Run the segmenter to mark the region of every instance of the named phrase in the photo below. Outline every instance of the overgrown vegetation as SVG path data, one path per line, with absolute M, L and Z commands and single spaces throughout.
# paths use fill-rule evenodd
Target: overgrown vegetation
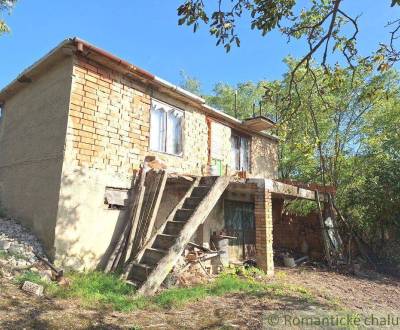
M 369 63 L 359 64 L 356 70 L 338 65 L 327 74 L 322 66 L 314 65 L 312 73 L 303 67 L 298 70 L 297 92 L 289 107 L 285 100 L 291 77 L 289 73 L 279 81 L 253 83 L 248 82 L 231 86 L 227 84 L 217 84 L 212 95 L 206 97 L 209 103 L 232 115 L 236 114 L 233 109 L 235 90 L 238 96 L 238 117 L 245 118 L 252 115 L 253 104 L 261 102 L 263 115 L 267 115 L 277 120 L 277 128 L 272 132 L 281 138 L 278 152 L 279 162 L 279 178 L 331 186 L 337 189 L 336 203 L 353 230 L 357 232 L 372 248 L 378 257 L 393 266 L 399 265 L 400 237 L 400 114 L 399 73 L 394 69 L 383 72 L 377 71 L 375 66 Z M 285 206 L 288 211 L 303 214 L 313 210 L 314 204 L 297 201 Z M 298 63 L 292 59 L 287 57 L 288 73 Z M 349 234 L 348 227 L 344 233 Z
M 27 271 L 16 279 L 17 284 L 21 284 L 26 280 L 45 286 L 46 294 L 54 297 L 78 299 L 84 305 L 92 307 L 108 307 L 114 310 L 123 311 L 129 311 L 137 309 L 167 308 L 182 306 L 187 303 L 211 296 L 221 296 L 231 293 L 244 293 L 252 295 L 268 295 L 272 297 L 293 296 L 303 301 L 310 303 L 314 302 L 312 294 L 304 288 L 285 284 L 268 282 L 263 272 L 257 269 L 232 269 L 221 274 L 213 281 L 209 283 L 186 288 L 174 288 L 163 291 L 157 295 L 149 297 L 135 296 L 135 289 L 130 285 L 120 280 L 117 276 L 99 272 L 73 273 L 66 275 L 71 284 L 66 287 L 43 281 L 38 273 Z

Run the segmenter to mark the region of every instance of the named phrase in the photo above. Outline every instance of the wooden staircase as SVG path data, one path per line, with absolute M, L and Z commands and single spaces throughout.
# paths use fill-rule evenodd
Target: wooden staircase
M 186 245 L 195 233 L 197 229 L 205 220 L 225 190 L 229 183 L 230 177 L 202 177 L 201 179 L 197 179 L 181 201 L 167 219 L 167 220 L 153 237 L 130 263 L 128 268 L 125 273 L 127 278 L 134 281 L 140 286 L 138 294 L 153 294 L 159 287 L 170 272 L 183 252 Z

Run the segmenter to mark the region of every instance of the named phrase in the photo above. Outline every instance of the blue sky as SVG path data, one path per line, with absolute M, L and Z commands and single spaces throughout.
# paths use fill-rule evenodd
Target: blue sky
M 215 41 L 204 26 L 195 35 L 190 28 L 178 26 L 176 9 L 182 0 L 35 0 L 20 0 L 11 16 L 5 17 L 12 29 L 11 33 L 0 38 L 1 61 L 0 66 L 0 89 L 17 76 L 16 75 L 67 37 L 78 36 L 143 68 L 165 79 L 177 84 L 181 81 L 180 72 L 182 70 L 201 80 L 204 92 L 209 92 L 215 83 L 223 81 L 232 84 L 248 80 L 279 79 L 286 69 L 281 60 L 287 55 L 301 56 L 303 48 L 298 42 L 288 43 L 277 31 L 266 37 L 261 37 L 257 31 L 251 31 L 244 20 L 239 29 L 242 45 L 240 49 L 235 48 L 227 55 L 222 47 L 215 47 Z M 400 10 L 389 7 L 391 0 L 343 0 L 350 13 L 361 14 L 359 43 L 360 53 L 367 54 L 376 48 L 379 42 L 388 38 L 388 29 L 383 28 L 388 20 L 400 15 Z M 211 4 L 216 0 L 205 0 Z

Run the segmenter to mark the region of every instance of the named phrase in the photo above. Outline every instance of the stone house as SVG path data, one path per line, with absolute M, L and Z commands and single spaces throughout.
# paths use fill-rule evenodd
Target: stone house
M 29 68 L 0 92 L 1 115 L 0 124 L 0 200 L 8 212 L 33 230 L 56 263 L 67 266 L 93 268 L 99 264 L 110 245 L 117 236 L 120 224 L 126 215 L 123 207 L 114 207 L 106 197 L 130 190 L 134 175 L 146 157 L 154 157 L 167 165 L 168 172 L 177 174 L 168 180 L 156 222 L 161 223 L 187 190 L 188 182 L 184 176 L 231 175 L 246 173 L 246 178 L 231 184 L 196 233 L 196 241 L 205 246 L 210 245 L 210 236 L 221 231 L 239 237 L 229 247 L 231 259 L 256 258 L 259 265 L 269 273 L 273 273 L 272 244 L 272 203 L 274 196 L 287 195 L 312 199 L 314 192 L 277 182 L 277 138 L 265 131 L 274 124 L 263 117 L 239 120 L 207 105 L 204 100 L 78 38 L 64 41 L 44 57 Z

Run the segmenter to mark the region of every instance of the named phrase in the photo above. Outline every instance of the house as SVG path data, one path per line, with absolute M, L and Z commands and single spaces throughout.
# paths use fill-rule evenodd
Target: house
M 167 180 L 156 222 L 159 226 L 190 187 L 189 176 L 233 176 L 239 172 L 242 178 L 230 183 L 209 213 L 206 220 L 196 230 L 196 242 L 209 247 L 211 236 L 222 232 L 238 236 L 228 248 L 231 259 L 256 258 L 259 265 L 269 273 L 273 274 L 272 227 L 272 203 L 274 196 L 287 196 L 314 199 L 314 192 L 277 181 L 277 138 L 268 132 L 274 123 L 263 117 L 239 120 L 207 105 L 204 100 L 78 38 L 64 41 L 44 57 L 29 68 L 0 92 L 1 111 L 0 128 L 0 200 L 8 212 L 30 227 L 43 243 L 48 253 L 58 263 L 66 266 L 92 268 L 100 264 L 105 253 L 118 236 L 118 231 L 126 216 L 126 209 L 120 201 L 131 187 L 135 174 L 145 159 L 156 159 L 166 164 L 169 173 L 175 173 Z

